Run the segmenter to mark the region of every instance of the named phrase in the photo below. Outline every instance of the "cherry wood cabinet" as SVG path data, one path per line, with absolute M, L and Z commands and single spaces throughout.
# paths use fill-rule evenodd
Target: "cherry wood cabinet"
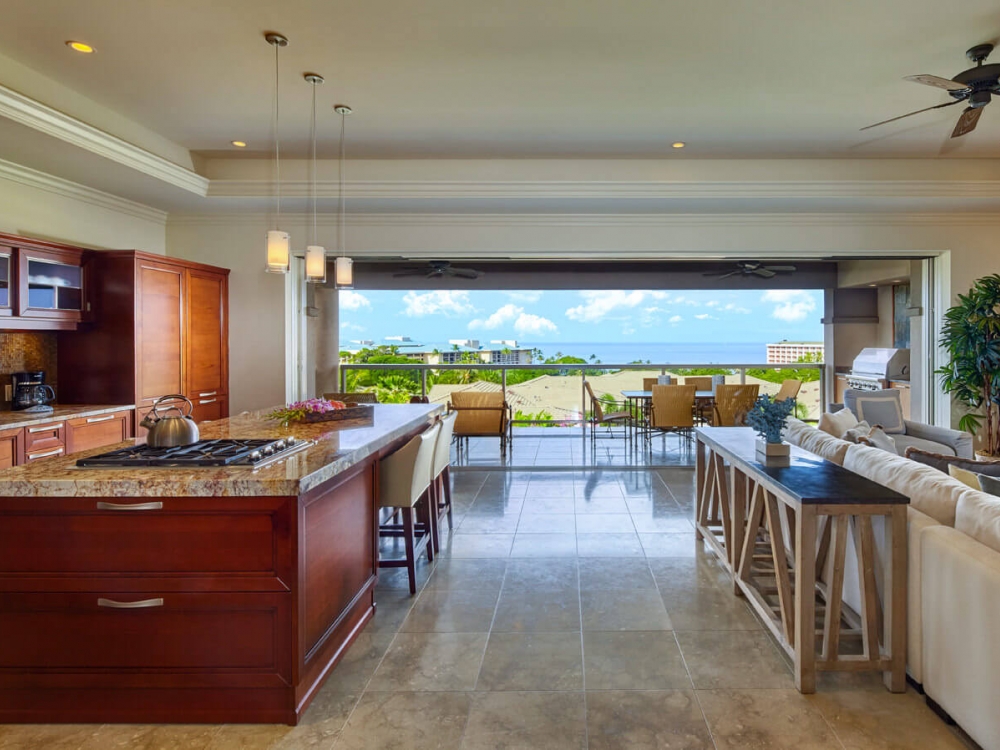
M 133 251 L 95 252 L 89 261 L 93 293 L 93 322 L 70 334 L 60 334 L 59 347 L 60 402 L 67 403 L 120 403 L 136 404 L 136 426 L 157 398 L 176 393 L 187 395 L 196 406 L 195 420 L 228 417 L 228 270 L 182 260 Z M 137 427 L 137 437 L 145 432 Z
M 88 319 L 90 310 L 88 259 L 91 251 L 63 244 L 0 233 L 0 330 L 76 330 L 80 323 Z
M 24 458 L 24 433 L 23 428 L 0 430 L 0 469 L 5 469 L 23 463 Z
M 70 419 L 66 420 L 66 445 L 68 453 L 74 453 L 115 444 L 128 439 L 131 435 L 132 410 L 124 410 L 120 412 Z

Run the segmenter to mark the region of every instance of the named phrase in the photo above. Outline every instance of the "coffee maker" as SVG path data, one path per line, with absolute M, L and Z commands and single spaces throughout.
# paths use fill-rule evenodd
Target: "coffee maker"
M 55 394 L 51 386 L 45 385 L 45 371 L 31 371 L 12 373 L 12 409 L 34 413 L 47 413 L 53 411 L 53 407 L 47 405 L 55 400 Z

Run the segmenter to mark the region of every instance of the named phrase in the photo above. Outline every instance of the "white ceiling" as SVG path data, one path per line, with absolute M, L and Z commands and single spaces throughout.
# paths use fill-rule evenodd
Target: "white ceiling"
M 300 73 L 313 69 L 328 78 L 320 91 L 320 156 L 334 156 L 338 122 L 330 107 L 341 100 L 357 110 L 348 123 L 350 156 L 370 158 L 481 158 L 932 157 L 938 155 L 961 107 L 925 114 L 866 133 L 857 132 L 863 125 L 948 100 L 946 93 L 900 80 L 905 74 L 930 73 L 949 78 L 968 66 L 964 49 L 1000 35 L 1000 6 L 993 0 L 877 0 L 772 0 L 768 2 L 649 0 L 492 0 L 377 0 L 336 4 L 319 0 L 87 0 L 5 0 L 0 45 L 6 55 L 193 151 L 230 153 L 229 140 L 240 137 L 262 151 L 269 147 L 273 51 L 260 36 L 267 28 L 283 32 L 292 42 L 282 53 L 283 131 L 289 155 L 306 151 L 310 88 Z M 947 157 L 1000 157 L 1000 104 L 992 105 L 977 128 Z M 84 39 L 99 50 L 89 57 L 72 53 L 63 45 L 66 39 Z M 690 143 L 681 153 L 668 148 L 675 139 Z

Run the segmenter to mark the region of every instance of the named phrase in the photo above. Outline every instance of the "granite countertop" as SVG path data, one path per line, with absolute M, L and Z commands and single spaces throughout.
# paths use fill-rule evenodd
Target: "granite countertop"
M 77 459 L 134 444 L 136 440 L 0 471 L 0 497 L 174 497 L 197 496 L 296 496 L 345 471 L 444 411 L 442 405 L 414 404 L 380 404 L 375 406 L 372 422 L 355 421 L 295 424 L 285 428 L 263 416 L 270 410 L 243 413 L 228 419 L 202 423 L 201 439 L 232 438 L 280 438 L 289 436 L 316 441 L 316 445 L 283 461 L 258 470 L 236 467 L 214 467 L 183 469 L 146 467 L 133 469 L 81 468 L 76 466 Z
M 135 405 L 76 405 L 54 404 L 52 413 L 30 413 L 23 411 L 8 411 L 0 412 L 0 429 L 6 429 L 31 426 L 81 417 L 93 416 L 125 410 L 133 410 Z

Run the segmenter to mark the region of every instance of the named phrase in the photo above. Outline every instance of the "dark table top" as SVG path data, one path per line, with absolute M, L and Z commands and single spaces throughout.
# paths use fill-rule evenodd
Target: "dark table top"
M 746 473 L 767 478 L 781 487 L 786 494 L 801 504 L 855 505 L 860 504 L 909 504 L 909 498 L 794 445 L 789 458 L 782 462 L 764 463 L 756 451 L 756 435 L 750 427 L 702 427 L 695 430 L 699 440 L 722 454 Z

